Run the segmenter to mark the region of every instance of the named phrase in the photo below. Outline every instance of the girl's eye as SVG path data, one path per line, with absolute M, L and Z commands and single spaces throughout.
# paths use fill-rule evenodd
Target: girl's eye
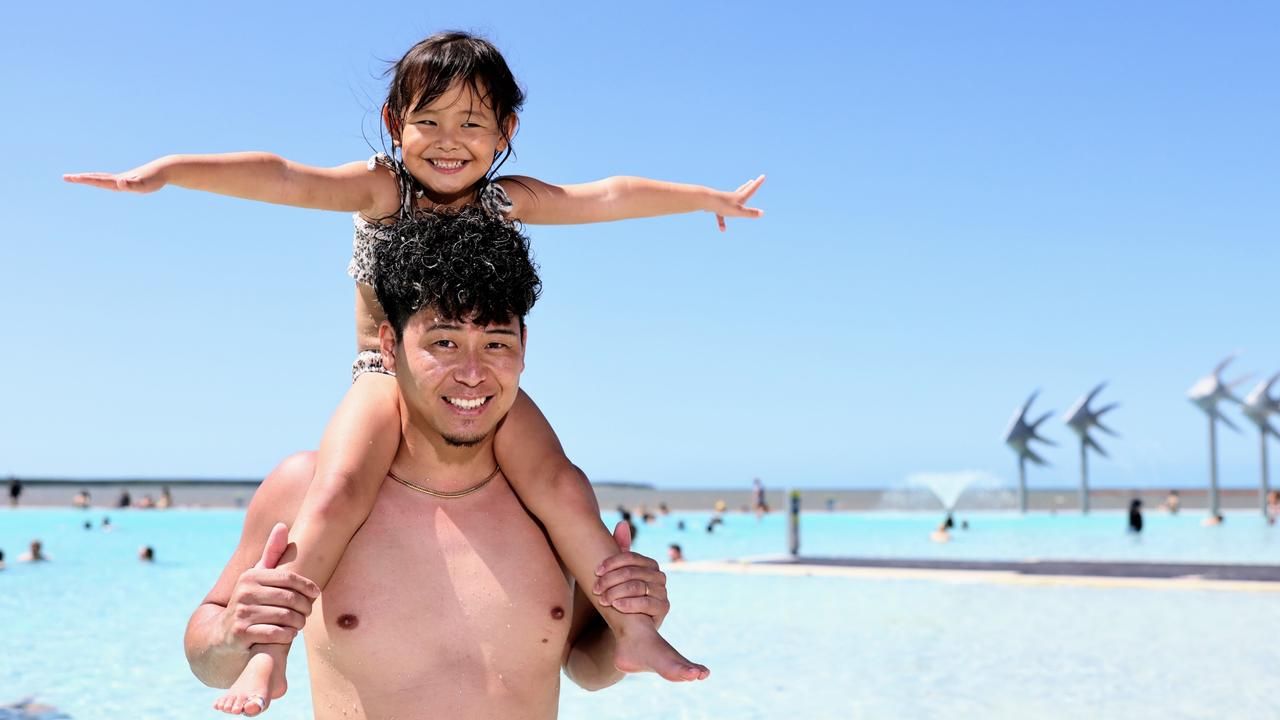
M 467 128 L 481 128 L 482 126 L 477 123 L 463 123 L 462 127 Z
M 430 120 L 418 120 L 414 124 L 435 126 L 434 121 Z

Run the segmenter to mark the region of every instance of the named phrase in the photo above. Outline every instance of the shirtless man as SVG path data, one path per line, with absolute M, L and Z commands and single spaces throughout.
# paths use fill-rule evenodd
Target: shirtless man
M 401 396 L 402 442 L 370 516 L 353 538 L 320 599 L 315 584 L 286 570 L 271 570 L 288 540 L 285 525 L 293 521 L 315 468 L 310 453 L 289 457 L 264 480 L 249 506 L 240 543 L 211 592 L 190 619 L 185 641 L 192 672 L 209 686 L 229 687 L 245 665 L 252 643 L 289 642 L 304 625 L 316 718 L 464 718 L 545 719 L 557 716 L 560 669 L 587 690 L 606 687 L 622 677 L 613 666 L 613 636 L 580 589 L 575 589 L 541 528 L 519 502 L 500 470 L 494 475 L 493 431 L 515 401 L 525 350 L 524 317 L 537 295 L 538 284 L 523 236 L 479 211 L 465 210 L 437 221 L 412 243 L 388 243 L 380 249 L 378 293 L 389 320 L 380 327 L 383 357 L 396 374 Z M 651 559 L 625 552 L 608 559 L 596 588 L 620 611 L 646 613 L 660 623 L 667 613 L 665 578 Z M 462 409 L 445 398 L 486 398 L 480 408 Z M 619 528 L 620 545 L 630 539 Z

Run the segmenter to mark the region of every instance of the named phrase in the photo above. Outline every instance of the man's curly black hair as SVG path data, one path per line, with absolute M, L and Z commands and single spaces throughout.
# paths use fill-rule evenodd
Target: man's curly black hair
M 421 308 L 432 306 L 448 319 L 485 325 L 515 318 L 522 322 L 540 295 L 542 285 L 530 256 L 528 238 L 512 225 L 478 207 L 470 206 L 461 209 L 419 213 L 388 226 L 375 247 L 374 288 L 378 299 L 399 340 L 409 318 Z

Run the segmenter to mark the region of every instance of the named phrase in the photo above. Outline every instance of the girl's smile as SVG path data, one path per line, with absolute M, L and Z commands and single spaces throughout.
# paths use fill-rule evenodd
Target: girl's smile
M 430 199 L 438 205 L 454 205 L 472 201 L 472 192 L 488 171 L 494 160 L 507 146 L 493 109 L 485 100 L 485 87 L 456 80 L 441 96 L 422 108 L 412 111 L 405 117 L 399 139 L 405 167 L 425 188 Z

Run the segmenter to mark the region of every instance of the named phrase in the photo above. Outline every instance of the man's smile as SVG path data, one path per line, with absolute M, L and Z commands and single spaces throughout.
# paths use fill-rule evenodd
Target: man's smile
M 467 415 L 477 415 L 481 413 L 487 405 L 492 396 L 469 398 L 444 396 L 443 398 L 457 413 Z

